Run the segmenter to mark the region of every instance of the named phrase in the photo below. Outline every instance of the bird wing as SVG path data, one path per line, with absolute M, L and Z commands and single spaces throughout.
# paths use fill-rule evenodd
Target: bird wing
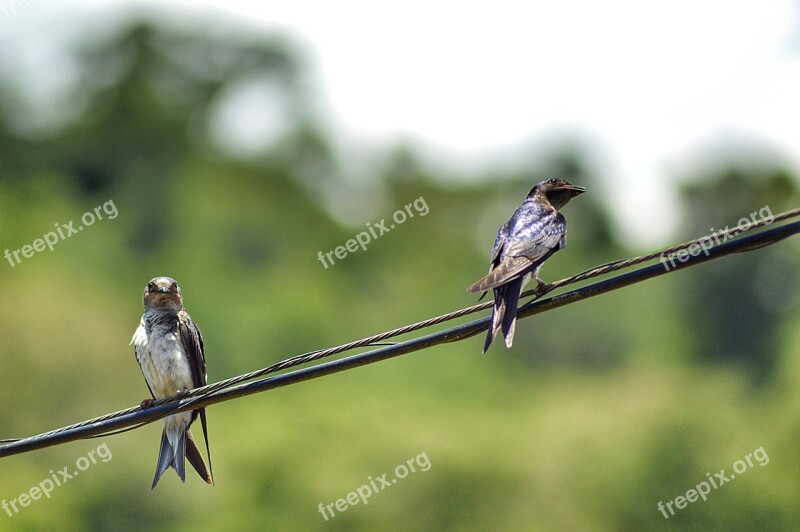
M 503 251 L 505 245 L 510 236 L 511 220 L 509 220 L 500 227 L 494 244 L 491 253 L 491 258 L 489 270 L 490 271 L 499 264 Z
M 204 347 L 201 333 L 189 315 L 185 310 L 181 310 L 178 314 L 178 330 L 187 355 L 189 359 L 194 387 L 199 387 L 204 386 L 207 382 L 207 372 L 204 354 Z
M 178 329 L 184 348 L 189 359 L 192 375 L 193 383 L 195 387 L 200 387 L 206 385 L 207 381 L 207 371 L 204 354 L 204 347 L 201 333 L 199 329 L 185 310 L 181 310 L 178 314 Z M 210 448 L 208 442 L 207 424 L 205 408 L 201 408 L 194 411 L 192 421 L 198 412 L 200 416 L 209 463 L 209 473 L 207 481 L 211 478 L 211 471 Z
M 515 235 L 506 242 L 502 254 L 502 258 L 499 257 L 493 261 L 493 265 L 499 260 L 486 276 L 472 285 L 469 290 L 475 292 L 488 290 L 504 284 L 524 274 L 539 265 L 551 255 L 566 245 L 566 223 L 564 217 L 559 212 L 556 212 L 529 236 L 524 234 Z
M 510 227 L 512 220 L 509 220 L 500 227 L 490 255 L 490 259 L 489 274 L 499 264 L 503 253 L 504 246 L 510 235 Z M 478 300 L 481 301 L 486 294 L 488 290 L 476 288 L 485 278 L 483 278 L 471 286 L 467 290 L 472 292 L 481 291 L 482 293 Z

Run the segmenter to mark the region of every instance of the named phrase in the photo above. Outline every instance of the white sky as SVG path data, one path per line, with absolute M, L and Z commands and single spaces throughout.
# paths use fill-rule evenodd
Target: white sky
M 648 228 L 649 235 L 634 231 L 643 242 L 661 239 L 675 226 L 669 190 L 676 176 L 692 167 L 710 149 L 731 143 L 772 150 L 796 169 L 800 168 L 800 4 L 796 1 L 677 1 L 659 3 L 611 0 L 601 3 L 584 1 L 532 2 L 497 0 L 476 6 L 467 2 L 406 0 L 402 2 L 294 0 L 270 1 L 198 0 L 148 1 L 34 0 L 9 18 L 0 9 L 0 29 L 36 32 L 43 20 L 67 26 L 90 10 L 121 6 L 153 6 L 192 19 L 210 20 L 219 25 L 238 21 L 250 28 L 281 31 L 300 44 L 307 54 L 322 101 L 321 113 L 345 146 L 359 148 L 402 139 L 420 147 L 435 163 L 466 172 L 499 164 L 513 168 L 567 133 L 590 140 L 600 149 L 603 173 L 612 177 L 604 192 L 624 188 L 625 224 Z M 21 5 L 21 0 L 0 0 L 0 6 Z

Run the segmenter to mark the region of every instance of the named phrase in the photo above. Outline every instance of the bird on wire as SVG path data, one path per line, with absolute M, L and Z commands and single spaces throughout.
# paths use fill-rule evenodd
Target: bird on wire
M 184 308 L 181 290 L 176 281 L 169 277 L 156 277 L 149 281 L 144 291 L 143 300 L 145 311 L 131 341 L 135 348 L 135 354 L 153 399 L 147 399 L 142 402 L 142 408 L 147 408 L 156 400 L 184 393 L 194 388 L 206 385 L 207 377 L 203 341 L 200 331 Z M 164 426 L 156 471 L 151 490 L 155 488 L 163 473 L 170 467 L 174 468 L 181 480 L 185 483 L 185 459 L 187 459 L 206 483 L 213 485 L 205 408 L 174 414 L 164 418 Z M 199 414 L 201 422 L 209 461 L 206 465 L 189 428 Z
M 510 348 L 513 342 L 518 301 L 523 288 L 532 277 L 537 281 L 537 290 L 547 285 L 538 276 L 538 272 L 544 262 L 555 253 L 566 246 L 566 220 L 559 211 L 573 198 L 585 192 L 586 188 L 573 185 L 561 179 L 553 178 L 539 183 L 532 188 L 524 201 L 508 221 L 500 227 L 492 249 L 489 273 L 468 288 L 469 292 L 483 292 L 481 299 L 491 288 L 494 293 L 494 304 L 491 323 L 483 349 L 484 354 L 500 330 L 502 330 L 506 346 Z

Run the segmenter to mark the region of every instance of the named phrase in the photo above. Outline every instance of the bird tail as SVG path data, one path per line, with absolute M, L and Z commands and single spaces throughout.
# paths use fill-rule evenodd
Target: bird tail
M 164 472 L 170 467 L 174 468 L 182 482 L 185 482 L 185 463 L 186 449 L 185 445 L 186 439 L 186 431 L 180 431 L 178 437 L 175 447 L 171 444 L 165 427 L 162 433 L 161 445 L 155 474 L 151 490 L 152 491 L 156 486 Z
M 487 335 L 482 352 L 485 354 L 488 350 L 499 329 L 499 322 L 501 321 L 504 310 L 502 304 L 497 302 L 497 299 L 493 308 L 491 325 L 487 333 Z
M 185 459 L 188 458 L 191 464 L 201 477 L 209 484 L 213 484 L 213 480 L 210 472 L 206 465 L 189 429 L 182 430 L 178 429 L 178 436 L 174 446 L 170 441 L 166 427 L 162 433 L 160 452 L 151 491 L 155 488 L 164 472 L 171 466 L 175 469 L 181 481 L 185 483 Z
M 213 478 L 210 466 L 210 456 L 209 459 L 209 466 L 207 466 L 197 446 L 190 430 L 186 430 L 186 456 L 191 464 L 203 480 L 208 484 L 213 485 Z
M 502 320 L 502 329 L 507 349 L 512 347 L 515 330 L 516 318 L 519 299 L 523 284 L 523 279 L 518 279 L 506 285 L 506 310 Z
M 489 328 L 483 349 L 483 353 L 487 352 L 490 346 L 500 329 L 507 309 L 505 295 L 506 287 L 502 286 L 494 289 L 494 305 L 491 320 L 491 324 Z
M 483 349 L 483 354 L 487 351 L 499 331 L 502 330 L 505 340 L 506 346 L 510 348 L 513 342 L 518 302 L 523 284 L 523 279 L 515 279 L 506 284 L 494 289 L 494 294 L 495 302 L 492 315 L 491 323 Z

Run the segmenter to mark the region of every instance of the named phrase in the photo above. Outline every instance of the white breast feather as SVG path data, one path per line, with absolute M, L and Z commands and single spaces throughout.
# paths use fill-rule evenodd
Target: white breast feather
M 135 346 L 136 356 L 146 380 L 156 399 L 172 396 L 181 391 L 193 388 L 192 376 L 188 357 L 179 338 L 175 333 L 152 330 L 148 337 L 144 326 L 140 324 L 133 336 L 132 342 Z

